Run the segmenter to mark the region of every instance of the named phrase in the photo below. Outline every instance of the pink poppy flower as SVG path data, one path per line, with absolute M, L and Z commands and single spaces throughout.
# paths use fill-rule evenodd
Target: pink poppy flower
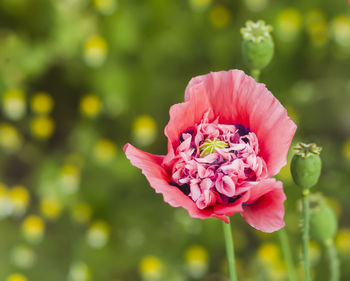
M 132 164 L 140 169 L 156 192 L 162 194 L 165 202 L 174 207 L 184 207 L 191 217 L 204 219 L 212 216 L 229 223 L 229 217 L 238 212 L 253 227 L 265 232 L 273 232 L 284 226 L 284 204 L 285 196 L 282 183 L 273 178 L 286 163 L 286 155 L 297 127 L 288 116 L 286 110 L 264 85 L 257 82 L 240 70 L 232 70 L 211 73 L 193 78 L 188 85 L 185 92 L 185 102 L 173 105 L 170 109 L 170 119 L 165 129 L 165 134 L 168 139 L 168 153 L 164 156 L 153 155 L 137 149 L 128 143 L 124 147 L 125 154 Z

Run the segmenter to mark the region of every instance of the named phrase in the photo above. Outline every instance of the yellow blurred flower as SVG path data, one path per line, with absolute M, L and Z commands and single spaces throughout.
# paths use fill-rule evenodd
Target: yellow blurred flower
M 98 35 L 96 35 L 89 38 L 85 41 L 84 52 L 84 57 L 86 64 L 92 67 L 98 67 L 102 65 L 106 59 L 108 47 L 107 48 L 107 43 L 104 38 Z
M 343 15 L 337 15 L 332 21 L 331 28 L 332 26 L 332 32 L 335 42 L 341 47 L 346 48 L 350 48 L 350 17 Z
M 6 281 L 28 281 L 28 280 L 24 275 L 17 273 L 16 273 L 9 275 L 6 279 Z
M 189 0 L 190 4 L 194 10 L 198 10 L 198 11 L 206 9 L 212 2 L 212 0 Z
M 231 13 L 225 6 L 221 5 L 216 5 L 216 6 L 212 8 L 209 14 L 209 20 L 212 25 L 217 28 L 222 28 L 226 27 L 229 23 L 231 19 Z
M 40 202 L 40 210 L 43 216 L 50 220 L 54 220 L 58 218 L 60 216 L 62 209 L 62 204 L 58 198 L 52 196 L 48 196 L 43 198 L 42 198 Z
M 276 36 L 282 41 L 289 42 L 295 40 L 299 34 L 300 33 L 302 20 L 301 15 L 299 11 L 293 8 L 289 8 L 282 10 L 277 16 L 275 27 Z
M 340 253 L 350 255 L 350 228 L 341 228 L 338 232 L 336 237 L 335 240 L 336 246 L 338 250 Z
M 136 118 L 133 122 L 132 127 L 132 133 L 135 140 L 138 144 L 144 146 L 149 145 L 154 142 L 154 141 L 156 137 L 157 129 L 155 120 L 151 117 L 147 115 L 141 115 Z
M 24 214 L 27 208 L 29 203 L 30 197 L 28 190 L 23 186 L 18 185 L 9 190 L 9 194 L 12 202 L 13 210 L 13 214 L 17 216 Z
M 12 261 L 17 267 L 25 269 L 30 268 L 33 266 L 36 260 L 36 256 L 34 251 L 33 250 L 33 249 L 25 245 L 19 245 L 14 248 L 11 253 L 11 257 Z
M 72 217 L 75 222 L 82 224 L 86 223 L 90 220 L 92 213 L 92 209 L 90 205 L 86 203 L 81 202 L 73 206 L 72 211 Z
M 344 156 L 346 160 L 350 162 L 350 136 L 343 144 L 342 151 Z
M 39 117 L 34 117 L 31 121 L 31 129 L 32 135 L 39 139 L 46 139 L 50 137 L 53 133 L 55 128 L 55 125 L 54 120 L 47 116 L 37 116 Z
M 248 9 L 252 11 L 253 12 L 259 12 L 263 10 L 267 5 L 269 1 L 267 0 L 245 0 L 244 2 Z
M 186 250 L 185 255 L 186 266 L 189 273 L 191 277 L 198 279 L 203 277 L 206 274 L 208 270 L 208 253 L 206 249 L 202 246 L 198 245 L 193 245 Z
M 263 267 L 266 271 L 266 273 L 271 280 L 285 280 L 286 271 L 285 266 L 282 260 L 281 254 L 278 246 L 274 243 L 270 242 L 266 242 L 261 245 L 258 250 L 257 256 Z
M 97 220 L 92 223 L 89 227 L 86 238 L 89 245 L 94 248 L 101 248 L 106 245 L 108 241 L 110 232 L 110 228 L 108 224 L 104 221 L 100 220 Z
M 159 280 L 162 274 L 162 262 L 157 257 L 153 256 L 145 256 L 141 261 L 139 267 L 140 273 L 142 277 L 146 280 Z
M 26 239 L 30 242 L 38 242 L 42 239 L 45 228 L 45 226 L 43 220 L 39 217 L 35 215 L 31 215 L 27 217 L 26 217 L 22 223 L 22 231 Z
M 22 136 L 16 128 L 11 125 L 7 123 L 1 123 L 0 126 L 0 145 L 6 152 L 10 152 L 10 153 L 18 151 L 21 147 L 23 143 L 23 139 Z
M 313 241 L 309 241 L 309 252 L 310 262 L 313 264 L 315 264 L 320 260 L 321 256 L 321 249 L 319 244 Z
M 9 191 L 6 185 L 0 183 L 0 218 L 5 217 L 11 214 L 13 209 L 13 207 L 11 199 L 9 195 Z
M 311 42 L 316 46 L 322 46 L 326 44 L 329 40 L 327 23 L 325 14 L 322 11 L 318 10 L 312 10 L 307 13 L 306 18 L 306 26 Z
M 332 209 L 336 215 L 338 219 L 339 219 L 342 213 L 342 206 L 340 202 L 338 202 L 340 201 L 334 198 L 331 198 L 327 197 L 326 200 L 329 205 Z
M 15 89 L 5 92 L 2 98 L 2 107 L 4 115 L 8 118 L 12 120 L 18 120 L 23 118 L 26 113 L 26 98 L 23 91 L 16 89 Z
M 39 114 L 48 114 L 52 111 L 54 104 L 53 98 L 47 93 L 43 92 L 38 92 L 31 98 L 30 103 L 31 109 L 34 113 Z
M 81 262 L 75 262 L 70 268 L 68 276 L 68 280 L 71 281 L 87 281 L 91 279 L 91 273 L 89 268 L 85 263 Z
M 281 257 L 279 248 L 275 243 L 269 242 L 264 242 L 258 249 L 258 253 L 257 253 L 259 260 L 263 263 L 267 265 L 274 265 L 280 262 Z
M 100 98 L 96 95 L 94 94 L 87 94 L 81 98 L 79 108 L 80 106 L 80 112 L 84 115 L 88 117 L 93 118 L 97 116 L 100 113 L 102 105 L 101 102 Z
M 117 6 L 117 0 L 93 0 L 93 3 L 97 10 L 101 13 L 107 15 L 112 14 L 115 10 Z
M 116 145 L 110 140 L 106 139 L 102 139 L 98 141 L 94 148 L 94 156 L 96 160 L 100 163 L 108 163 L 113 160 L 116 154 Z
M 78 190 L 80 183 L 80 169 L 79 169 L 74 165 L 67 164 L 62 167 L 60 174 L 60 186 L 61 188 L 64 192 L 69 194 L 74 193 Z

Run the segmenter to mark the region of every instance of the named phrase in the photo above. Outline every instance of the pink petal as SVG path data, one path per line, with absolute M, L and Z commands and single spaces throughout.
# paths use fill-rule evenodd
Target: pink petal
M 278 181 L 274 179 L 269 179 L 262 181 L 252 187 L 247 193 L 249 193 L 249 200 L 243 204 L 243 211 L 241 211 L 242 217 L 253 227 L 264 232 L 273 232 L 278 230 L 283 227 L 285 224 L 283 219 L 285 210 L 283 204 L 286 198 L 286 197 L 283 191 L 283 187 L 282 182 Z
M 200 123 L 200 122 L 206 113 L 209 119 L 211 119 L 214 117 L 210 102 L 209 102 L 207 93 L 205 95 L 206 89 L 200 85 L 193 88 L 193 92 L 198 92 L 198 95 L 194 95 L 192 99 L 183 103 L 176 104 L 172 106 L 169 111 L 170 118 L 168 123 L 165 128 L 164 132 L 168 139 L 168 153 L 165 158 L 162 164 L 169 165 L 172 160 L 174 156 L 174 152 L 179 145 L 179 141 L 181 134 L 193 128 L 195 124 Z
M 231 177 L 225 175 L 221 177 L 219 179 L 219 176 L 215 184 L 216 188 L 218 192 L 227 196 L 227 197 L 231 197 L 235 195 L 235 193 L 236 189 L 235 184 Z
M 259 155 L 265 160 L 268 168 L 268 175 L 272 176 L 278 173 L 281 168 L 286 164 L 286 157 L 292 139 L 296 130 L 296 126 L 292 120 L 288 117 L 286 110 L 274 96 L 266 88 L 264 84 L 258 83 L 251 77 L 239 70 L 231 70 L 212 73 L 205 75 L 196 77 L 191 80 L 186 89 L 185 96 L 185 101 L 191 102 L 193 99 L 198 100 L 198 96 L 203 97 L 207 95 L 215 116 L 220 116 L 220 123 L 233 124 L 238 123 L 248 128 L 258 136 L 260 151 Z
M 161 193 L 163 196 L 165 202 L 174 207 L 183 207 L 188 211 L 189 215 L 195 218 L 199 218 L 204 219 L 210 217 L 216 217 L 222 220 L 227 221 L 226 217 L 214 214 L 212 208 L 210 208 L 203 210 L 199 210 L 194 202 L 187 196 L 176 187 L 169 184 L 170 177 L 166 171 L 161 165 L 163 161 L 164 156 L 160 156 L 147 153 L 137 149 L 129 144 L 124 145 L 124 151 L 127 157 L 133 165 L 142 170 L 142 172 L 146 177 L 152 188 L 155 189 L 156 193 Z
M 240 212 L 243 210 L 242 203 L 247 200 L 248 196 L 248 193 L 244 193 L 240 198 L 233 202 L 228 204 L 223 204 L 215 205 L 214 208 L 214 213 L 221 216 L 225 216 L 229 217 L 238 212 Z

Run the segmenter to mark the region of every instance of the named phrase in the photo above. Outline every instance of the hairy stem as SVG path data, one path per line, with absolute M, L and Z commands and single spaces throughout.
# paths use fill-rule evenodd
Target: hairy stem
M 303 260 L 305 277 L 305 281 L 311 281 L 310 263 L 309 256 L 309 189 L 304 189 L 302 195 L 302 220 L 303 224 L 302 229 L 302 246 Z
M 333 281 L 339 281 L 340 279 L 340 267 L 339 260 L 337 255 L 337 251 L 333 241 L 330 241 L 326 243 L 326 246 L 329 263 L 330 279 L 328 280 Z
M 297 281 L 297 279 L 293 258 L 291 250 L 287 233 L 285 229 L 286 228 L 282 228 L 278 233 L 281 246 L 281 249 L 283 256 L 285 262 L 287 267 L 287 272 L 289 281 Z
M 234 251 L 234 246 L 232 234 L 231 229 L 231 223 L 225 224 L 227 223 L 223 222 L 223 227 L 226 249 L 228 264 L 229 275 L 230 281 L 237 281 L 236 270 L 235 260 Z

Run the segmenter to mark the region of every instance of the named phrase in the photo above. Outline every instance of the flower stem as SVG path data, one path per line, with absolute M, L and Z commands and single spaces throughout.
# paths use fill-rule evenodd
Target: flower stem
M 329 280 L 332 281 L 339 281 L 340 279 L 340 269 L 339 260 L 337 254 L 336 248 L 333 241 L 329 241 L 331 242 L 326 243 L 327 253 L 329 262 L 330 278 Z
M 290 247 L 288 236 L 286 231 L 285 228 L 284 228 L 279 231 L 278 232 L 279 237 L 281 246 L 282 253 L 287 267 L 287 272 L 289 281 L 297 281 L 296 273 L 295 270 L 294 263 Z
M 302 245 L 303 261 L 304 265 L 305 281 L 311 281 L 310 263 L 309 256 L 309 191 L 308 189 L 304 189 L 302 193 L 302 215 L 303 221 L 302 219 L 303 224 L 302 235 Z
M 228 266 L 230 281 L 237 281 L 236 270 L 235 261 L 234 250 L 234 246 L 232 234 L 231 229 L 231 223 L 226 224 L 228 223 L 223 222 L 223 227 L 225 242 L 226 246 L 226 250 L 228 262 Z

